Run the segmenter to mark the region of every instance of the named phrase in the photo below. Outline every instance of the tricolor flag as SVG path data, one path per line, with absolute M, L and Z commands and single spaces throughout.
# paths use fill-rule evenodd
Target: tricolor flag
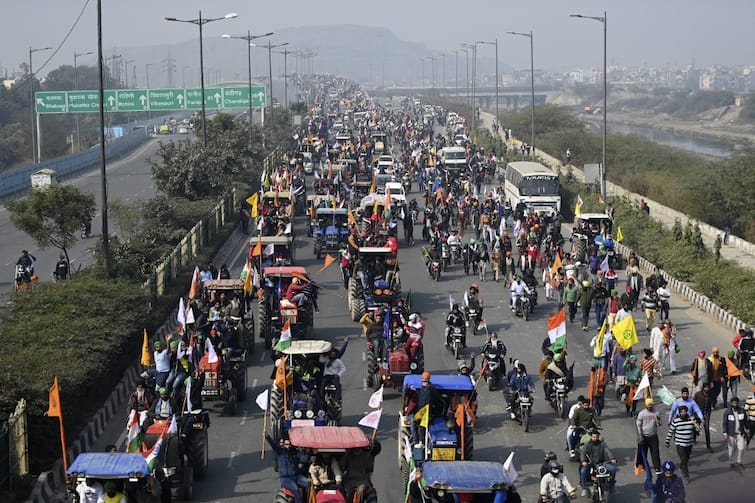
M 292 336 L 291 331 L 290 322 L 291 321 L 287 320 L 281 330 L 280 338 L 277 344 L 275 345 L 274 350 L 279 351 L 283 351 L 287 349 L 291 346 L 291 338 Z
M 131 453 L 139 452 L 141 445 L 141 432 L 139 422 L 139 415 L 136 410 L 131 409 L 127 425 L 127 433 L 126 452 Z
M 562 308 L 560 311 L 553 316 L 548 318 L 548 336 L 551 343 L 550 350 L 555 353 L 562 351 L 566 346 L 566 320 L 565 309 Z
M 192 280 L 190 286 L 189 295 L 189 299 L 194 299 L 199 292 L 200 276 L 200 272 L 198 266 L 196 266 L 192 275 Z
M 362 418 L 358 423 L 359 425 L 363 426 L 377 430 L 379 425 L 382 409 L 378 409 L 373 411 L 372 411 Z
M 167 429 L 162 432 L 160 436 L 151 449 L 142 452 L 148 465 L 150 470 L 154 470 L 164 439 L 165 434 Z
M 481 320 L 477 328 L 477 335 L 481 335 L 486 336 L 488 335 L 488 328 L 485 320 Z

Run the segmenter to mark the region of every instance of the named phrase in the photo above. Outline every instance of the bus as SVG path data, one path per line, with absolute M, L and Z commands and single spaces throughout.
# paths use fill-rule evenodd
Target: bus
M 525 204 L 527 208 L 533 211 L 547 211 L 551 210 L 560 211 L 561 200 L 559 175 L 540 163 L 529 161 L 508 162 L 505 174 L 505 191 L 506 197 L 514 209 L 521 202 Z

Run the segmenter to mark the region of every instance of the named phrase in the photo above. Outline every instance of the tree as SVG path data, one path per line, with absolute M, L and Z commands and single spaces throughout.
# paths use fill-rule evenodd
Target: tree
M 94 216 L 96 209 L 95 198 L 93 194 L 84 194 L 75 186 L 54 184 L 44 188 L 32 188 L 25 199 L 8 202 L 6 207 L 15 226 L 33 238 L 39 247 L 43 249 L 52 246 L 61 250 L 68 261 L 68 251 L 78 239 L 78 234 L 84 222 L 91 220 Z

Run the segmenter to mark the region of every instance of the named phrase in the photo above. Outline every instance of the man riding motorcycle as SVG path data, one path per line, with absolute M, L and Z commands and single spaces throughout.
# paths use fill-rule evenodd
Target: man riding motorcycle
M 532 379 L 527 373 L 524 364 L 518 363 L 516 367 L 516 373 L 510 377 L 508 383 L 509 387 L 507 399 L 510 410 L 510 416 L 512 420 L 516 418 L 515 410 L 518 404 L 518 392 L 531 393 L 534 391 L 534 385 Z
M 604 442 L 600 438 L 600 433 L 597 429 L 593 429 L 590 434 L 590 441 L 585 444 L 580 453 L 580 459 L 581 463 L 580 472 L 580 480 L 582 488 L 581 495 L 583 497 L 587 496 L 588 478 L 591 465 L 596 465 L 603 464 L 611 477 L 609 484 L 609 489 L 612 493 L 615 484 L 616 464 L 616 458 Z
M 471 285 L 468 291 L 464 296 L 464 306 L 467 317 L 467 322 L 473 322 L 470 318 L 470 311 L 475 311 L 478 319 L 482 321 L 483 304 L 483 300 L 480 294 L 478 285 L 476 283 Z M 475 325 L 474 330 L 478 329 Z
M 449 347 L 452 345 L 451 335 L 453 331 L 453 328 L 460 328 L 462 336 L 461 340 L 463 347 L 466 347 L 466 323 L 465 318 L 459 308 L 458 304 L 453 304 L 452 309 L 447 315 L 445 332 L 446 346 Z
M 494 331 L 490 336 L 489 340 L 484 344 L 480 350 L 480 354 L 484 359 L 493 361 L 498 364 L 495 370 L 497 377 L 501 376 L 504 365 L 503 359 L 507 353 L 507 348 L 502 342 L 498 340 L 498 334 Z M 495 355 L 492 358 L 487 355 Z
M 517 275 L 515 281 L 513 281 L 510 290 L 511 297 L 510 298 L 510 305 L 512 312 L 516 312 L 516 307 L 518 302 L 526 295 L 530 295 L 530 289 L 522 279 L 521 275 Z

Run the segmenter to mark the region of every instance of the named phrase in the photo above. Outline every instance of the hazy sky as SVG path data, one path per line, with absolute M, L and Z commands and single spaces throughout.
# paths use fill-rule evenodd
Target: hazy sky
M 507 31 L 534 31 L 536 67 L 563 70 L 602 64 L 602 25 L 594 21 L 568 18 L 570 13 L 600 16 L 607 10 L 609 64 L 659 66 L 688 64 L 694 59 L 699 67 L 715 63 L 727 65 L 744 64 L 755 65 L 755 0 L 541 0 L 516 1 L 504 0 L 323 0 L 281 0 L 269 2 L 244 0 L 103 0 L 103 38 L 106 49 L 185 41 L 196 37 L 197 29 L 193 25 L 165 22 L 163 17 L 196 18 L 200 7 L 205 17 L 219 17 L 229 12 L 238 12 L 239 18 L 205 25 L 205 36 L 216 37 L 223 33 L 265 32 L 287 27 L 311 25 L 356 24 L 385 27 L 404 40 L 423 43 L 433 50 L 452 51 L 462 42 L 499 38 L 501 61 L 519 68 L 530 66 L 527 39 L 505 35 Z M 84 5 L 88 3 L 82 18 L 58 53 L 41 73 L 63 64 L 72 64 L 73 52 L 96 51 L 96 0 L 0 0 L 3 15 L 0 24 L 0 67 L 12 70 L 28 58 L 28 47 L 59 46 Z M 34 66 L 38 68 L 52 51 L 34 55 Z M 82 64 L 94 63 L 93 57 L 80 59 Z M 195 46 L 187 43 L 187 50 L 196 51 Z M 493 57 L 493 47 L 479 49 L 488 50 Z M 310 47 L 317 48 L 317 41 L 313 40 Z

